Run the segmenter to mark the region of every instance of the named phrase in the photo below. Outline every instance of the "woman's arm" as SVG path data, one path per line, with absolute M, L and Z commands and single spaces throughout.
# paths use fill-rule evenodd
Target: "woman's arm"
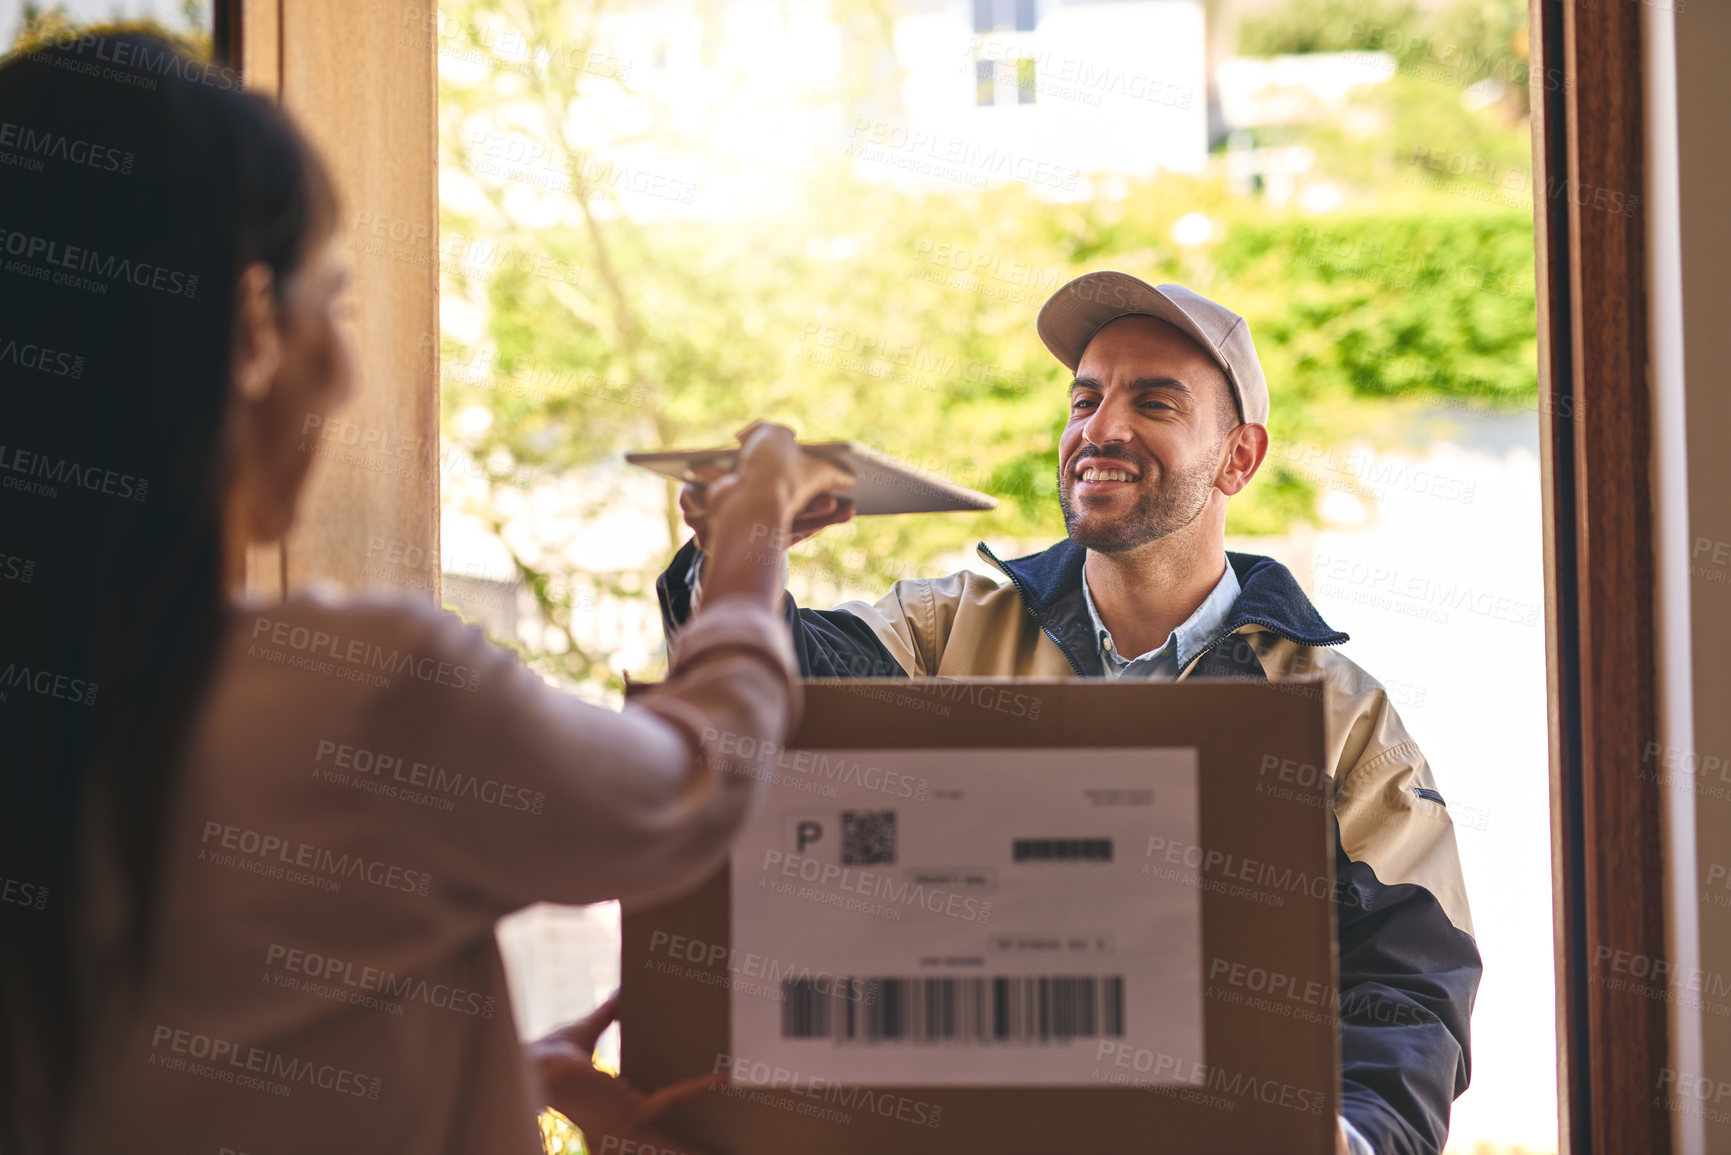
M 762 773 L 738 752 L 781 741 L 797 719 L 799 697 L 787 627 L 773 604 L 780 591 L 782 557 L 792 516 L 804 505 L 851 483 L 846 471 L 800 452 L 786 428 L 759 424 L 743 433 L 740 468 L 712 486 L 717 519 L 715 568 L 705 606 L 678 639 L 665 683 L 615 713 L 548 686 L 509 652 L 486 643 L 479 632 L 438 614 L 428 643 L 443 661 L 478 670 L 474 692 L 429 685 L 399 696 L 393 689 L 377 722 L 380 746 L 405 750 L 457 791 L 455 809 L 408 820 L 407 807 L 394 807 L 393 827 L 415 842 L 435 880 L 447 880 L 488 917 L 539 900 L 570 903 L 660 895 L 700 881 L 714 870 L 763 787 Z

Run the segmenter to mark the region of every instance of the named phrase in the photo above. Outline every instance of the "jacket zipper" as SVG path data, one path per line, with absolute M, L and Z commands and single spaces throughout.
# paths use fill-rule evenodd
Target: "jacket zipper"
M 979 547 L 992 562 L 1009 577 L 1028 611 L 1033 616 L 1043 632 L 1057 647 L 1063 655 L 1077 677 L 1087 676 L 1068 649 L 1047 626 L 1044 617 L 1033 608 L 1032 602 L 1027 590 L 1020 579 L 982 542 Z

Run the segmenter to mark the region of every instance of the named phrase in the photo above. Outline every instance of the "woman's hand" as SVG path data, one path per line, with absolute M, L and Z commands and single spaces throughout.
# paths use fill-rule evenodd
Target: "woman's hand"
M 687 482 L 678 496 L 683 518 L 696 537 L 700 550 L 710 551 L 710 524 L 718 504 L 726 504 L 730 491 L 755 492 L 764 502 L 777 502 L 773 489 L 778 483 L 783 487 L 778 501 L 792 511 L 791 521 L 783 527 L 782 547 L 801 541 L 826 527 L 847 521 L 854 515 L 853 499 L 840 497 L 838 492 L 852 487 L 852 476 L 845 469 L 801 451 L 790 428 L 766 422 L 754 422 L 735 435 L 743 446 L 735 470 L 730 473 L 714 468 L 700 482 Z
M 792 429 L 760 421 L 738 434 L 742 444 L 736 469 L 707 485 L 707 541 L 703 542 L 705 569 L 702 579 L 705 600 L 734 595 L 747 595 L 772 608 L 781 601 L 785 552 L 797 532 L 807 536 L 826 525 L 848 520 L 853 514 L 853 502 L 838 496 L 854 484 L 850 471 L 805 452 L 796 444 Z
M 619 998 L 617 991 L 589 1015 L 525 1045 L 525 1054 L 540 1078 L 545 1104 L 566 1116 L 582 1131 L 589 1151 L 617 1150 L 628 1140 L 640 1145 L 637 1149 L 668 1155 L 703 1155 L 696 1149 L 674 1142 L 649 1124 L 678 1103 L 727 1080 L 725 1075 L 704 1076 L 645 1094 L 621 1077 L 611 1076 L 595 1067 L 592 1056 L 599 1037 L 616 1018 Z

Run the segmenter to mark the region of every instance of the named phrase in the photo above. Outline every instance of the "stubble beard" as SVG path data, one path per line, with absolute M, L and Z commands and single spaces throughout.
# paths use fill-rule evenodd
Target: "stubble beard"
M 1157 484 L 1147 485 L 1147 469 L 1141 471 L 1145 488 L 1128 514 L 1112 522 L 1078 508 L 1070 500 L 1075 478 L 1060 474 L 1058 488 L 1060 505 L 1070 539 L 1090 550 L 1108 553 L 1127 551 L 1165 537 L 1194 523 L 1206 507 L 1213 492 L 1214 465 L 1206 458 L 1187 471 L 1162 478 Z M 1091 458 L 1106 465 L 1114 458 Z

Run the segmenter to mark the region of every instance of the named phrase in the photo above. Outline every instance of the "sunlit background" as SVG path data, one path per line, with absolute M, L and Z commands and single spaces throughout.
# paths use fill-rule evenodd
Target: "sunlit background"
M 444 404 L 449 441 L 480 466 L 447 470 L 444 540 L 452 596 L 495 588 L 495 629 L 513 632 L 549 671 L 610 696 L 624 671 L 652 677 L 662 658 L 652 579 L 682 538 L 670 488 L 618 464 L 622 449 L 719 444 L 749 418 L 773 416 L 815 437 L 852 437 L 1003 498 L 999 513 L 863 521 L 799 547 L 791 584 L 805 605 L 882 594 L 893 580 L 976 566 L 973 543 L 1026 553 L 1063 535 L 1052 488 L 1066 377 L 1032 331 L 1038 304 L 1073 274 L 1104 267 L 1193 286 L 1249 317 L 1271 383 L 1273 454 L 1259 481 L 1232 506 L 1235 547 L 1279 556 L 1301 576 L 1328 620 L 1356 637 L 1349 652 L 1382 680 L 1432 762 L 1454 812 L 1487 971 L 1476 1012 L 1474 1085 L 1456 1106 L 1452 1151 L 1555 1150 L 1554 1031 L 1525 6 L 1519 3 L 1238 5 L 1191 0 L 716 3 L 446 5 L 425 32 L 440 42 Z M 506 927 L 525 1029 L 536 1030 L 588 1008 L 616 981 L 615 914 L 539 911 Z
M 814 438 L 852 438 L 1000 497 L 997 512 L 861 520 L 797 547 L 790 584 L 804 605 L 881 595 L 894 580 L 977 567 L 976 540 L 1007 557 L 1045 547 L 1064 533 L 1053 486 L 1066 376 L 1033 333 L 1039 304 L 1071 276 L 1102 267 L 1191 286 L 1249 317 L 1271 388 L 1273 449 L 1259 478 L 1230 510 L 1231 547 L 1275 556 L 1295 570 L 1329 623 L 1354 635 L 1347 652 L 1380 679 L 1429 758 L 1454 816 L 1486 972 L 1474 1019 L 1474 1082 L 1456 1106 L 1450 1152 L 1555 1152 L 1556 1102 L 1532 230 L 1526 12 L 1521 0 L 1120 0 L 697 0 L 611 4 L 587 0 L 493 0 L 404 5 L 399 44 L 439 53 L 442 229 L 436 245 L 388 222 L 350 221 L 356 258 L 440 264 L 445 599 L 521 650 L 544 674 L 600 701 L 617 702 L 624 674 L 652 679 L 664 668 L 654 577 L 684 537 L 671 487 L 620 463 L 625 449 L 718 445 L 752 417 L 782 419 Z M 536 1033 L 591 1009 L 618 981 L 616 908 L 528 910 L 502 926 L 520 1028 Z M 200 4 L 65 4 L 68 20 L 149 13 L 171 26 L 202 26 Z M 378 584 L 416 587 L 422 569 L 373 571 Z M 39 14 L 0 11 L 0 44 Z

